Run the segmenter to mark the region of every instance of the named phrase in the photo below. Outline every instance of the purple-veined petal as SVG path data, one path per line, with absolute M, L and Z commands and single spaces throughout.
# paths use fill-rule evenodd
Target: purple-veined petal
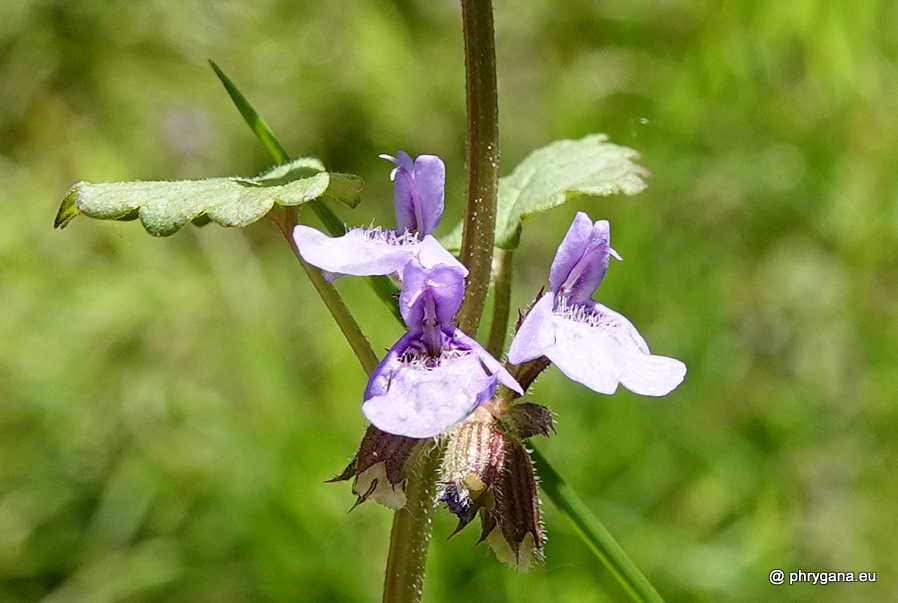
M 644 340 L 630 321 L 618 313 L 596 302 L 580 307 L 580 314 L 589 314 L 588 320 L 576 320 L 570 317 L 571 313 L 577 313 L 577 308 L 560 313 L 546 313 L 547 302 L 540 300 L 525 320 L 509 351 L 509 361 L 515 364 L 545 355 L 568 377 L 600 393 L 612 394 L 619 384 L 639 395 L 664 396 L 681 383 L 686 373 L 685 364 L 673 358 L 651 354 Z
M 469 352 L 460 354 L 449 353 L 440 358 L 434 367 L 422 362 L 396 363 L 392 361 L 379 372 L 372 373 L 371 379 L 379 379 L 379 384 L 372 387 L 370 382 L 362 408 L 364 414 L 373 425 L 386 432 L 415 438 L 429 438 L 437 435 L 468 417 L 479 405 L 494 394 L 496 386 L 496 378 L 485 373 L 478 355 Z
M 476 354 L 489 374 L 495 375 L 502 384 L 520 395 L 523 395 L 523 390 L 519 384 L 497 359 L 496 359 L 484 348 L 475 340 L 456 328 L 453 335 L 453 339 L 456 344 L 469 349 Z
M 398 301 L 398 306 L 403 320 L 410 331 L 414 332 L 416 337 L 422 333 L 422 325 L 425 318 L 424 298 L 427 281 L 427 272 L 418 267 L 412 262 L 403 269 L 402 287 Z
M 593 230 L 593 224 L 590 218 L 583 212 L 578 212 L 558 248 L 552 262 L 549 275 L 549 285 L 552 292 L 558 292 L 572 270 L 582 256 L 583 252 L 589 241 Z
M 390 175 L 394 182 L 394 206 L 397 232 L 401 234 L 406 231 L 420 233 L 421 236 L 432 233 L 436 228 L 442 215 L 444 202 L 445 166 L 439 157 L 432 155 L 421 155 L 413 161 L 407 153 L 399 151 L 396 158 L 386 155 L 380 156 L 393 162 L 396 166 Z
M 415 257 L 418 252 L 419 243 L 409 243 L 395 244 L 387 240 L 395 235 L 390 231 L 377 231 L 378 236 L 371 236 L 371 231 L 359 228 L 350 230 L 342 237 L 330 237 L 313 228 L 303 225 L 296 225 L 293 231 L 293 238 L 299 252 L 305 261 L 331 274 L 324 274 L 328 280 L 333 280 L 338 276 L 346 274 L 359 276 L 386 275 L 398 271 Z
M 434 318 L 439 322 L 440 328 L 448 334 L 452 332 L 452 320 L 460 305 L 464 294 L 464 273 L 455 266 L 439 264 L 430 268 L 423 267 L 419 262 L 414 261 L 406 265 L 403 274 L 403 285 L 399 300 L 400 311 L 410 331 L 420 332 L 422 323 L 428 316 L 428 311 L 425 307 L 425 299 L 428 295 L 434 307 L 430 318 Z
M 389 349 L 387 353 L 370 374 L 363 397 L 366 400 L 372 397 L 384 395 L 388 391 L 392 375 L 399 367 L 401 363 L 399 359 L 400 355 L 404 353 L 415 338 L 412 334 L 406 333 Z
M 601 282 L 607 269 L 610 256 L 620 257 L 610 246 L 610 226 L 607 220 L 602 220 L 592 223 L 589 217 L 583 212 L 578 212 L 557 251 L 550 270 L 549 281 L 552 292 L 569 294 L 573 301 L 580 303 L 588 300 Z

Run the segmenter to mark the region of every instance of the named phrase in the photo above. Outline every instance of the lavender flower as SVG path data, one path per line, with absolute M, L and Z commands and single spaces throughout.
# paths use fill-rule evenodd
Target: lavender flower
M 445 166 L 439 157 L 432 155 L 420 155 L 413 161 L 407 153 L 400 151 L 396 158 L 386 155 L 380 155 L 396 164 L 390 176 L 394 183 L 394 206 L 397 225 L 395 229 L 367 228 L 352 228 L 342 237 L 330 237 L 310 226 L 300 225 L 294 226 L 293 237 L 300 254 L 305 261 L 322 269 L 326 279 L 331 281 L 344 274 L 364 276 L 393 274 L 397 272 L 415 258 L 425 269 L 440 264 L 454 265 L 466 275 L 467 271 L 458 260 L 442 247 L 431 234 L 436 228 L 442 215 L 444 198 Z
M 681 383 L 686 373 L 686 366 L 677 359 L 651 354 L 645 342 L 636 329 L 625 317 L 590 298 L 603 278 L 611 256 L 622 259 L 610 246 L 610 225 L 604 220 L 593 223 L 585 213 L 579 211 L 559 247 L 552 264 L 549 277 L 550 290 L 532 307 L 517 332 L 510 347 L 508 357 L 513 365 L 546 356 L 568 377 L 600 393 L 612 394 L 619 384 L 637 394 L 653 396 L 666 395 Z
M 391 348 L 371 374 L 364 395 L 363 412 L 373 425 L 389 433 L 415 438 L 433 437 L 468 417 L 480 404 L 494 395 L 498 381 L 522 395 L 522 390 L 512 376 L 478 343 L 455 327 L 452 322 L 464 295 L 464 274 L 458 266 L 441 264 L 428 269 L 413 261 L 404 268 L 403 286 L 399 300 L 400 311 L 409 330 Z

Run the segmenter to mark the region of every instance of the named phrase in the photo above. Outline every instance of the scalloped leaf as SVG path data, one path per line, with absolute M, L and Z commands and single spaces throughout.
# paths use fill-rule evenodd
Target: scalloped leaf
M 509 175 L 499 179 L 495 246 L 506 249 L 514 249 L 518 245 L 523 221 L 532 215 L 546 211 L 582 194 L 600 196 L 621 193 L 631 195 L 642 191 L 646 186 L 644 179 L 649 172 L 634 162 L 640 156 L 635 150 L 608 142 L 605 134 L 592 134 L 578 140 L 558 140 L 531 153 Z M 441 242 L 449 249 L 460 249 L 462 228 L 461 223 Z
M 319 160 L 313 157 L 303 157 L 278 166 L 254 178 L 216 178 L 187 181 L 142 181 L 103 183 L 78 182 L 66 194 L 54 222 L 54 227 L 63 228 L 79 214 L 98 219 L 119 220 L 140 219 L 147 231 L 154 236 L 170 236 L 189 222 L 200 225 L 213 221 L 223 226 L 247 226 L 267 214 L 274 205 L 295 206 L 326 195 L 337 199 L 353 207 L 358 203 L 363 181 L 355 175 L 328 173 Z

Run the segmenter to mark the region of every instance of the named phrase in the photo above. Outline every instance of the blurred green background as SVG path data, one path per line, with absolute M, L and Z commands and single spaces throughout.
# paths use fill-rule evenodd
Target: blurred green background
M 189 228 L 166 240 L 149 237 L 138 224 L 75 220 L 64 232 L 51 229 L 54 213 L 68 186 L 79 180 L 173 179 L 257 174 L 270 164 L 205 62 L 214 58 L 245 92 L 292 153 L 319 155 L 330 169 L 358 173 L 367 180 L 362 207 L 335 209 L 348 224 L 392 223 L 389 167 L 377 153 L 441 154 L 448 166 L 446 233 L 459 218 L 463 182 L 464 90 L 459 8 L 455 1 L 101 0 L 4 0 L 0 5 L 0 601 L 18 603 L 378 601 L 391 513 L 371 502 L 351 512 L 349 485 L 323 483 L 344 468 L 366 426 L 358 407 L 366 378 L 275 228 L 265 220 L 243 230 Z M 626 260 L 614 263 L 596 296 L 634 321 L 655 352 L 682 358 L 690 368 L 685 383 L 666 399 L 597 395 L 549 369 L 532 393 L 557 413 L 557 435 L 539 444 L 669 601 L 898 601 L 898 472 L 894 470 L 898 448 L 898 3 L 886 0 L 761 2 L 496 0 L 503 174 L 537 146 L 598 131 L 639 150 L 652 175 L 649 190 L 633 198 L 580 199 L 531 222 L 522 237 L 514 303 L 524 307 L 544 283 L 552 254 L 576 209 L 612 221 L 614 246 Z M 554 509 L 546 503 L 547 563 L 525 575 L 511 571 L 475 542 L 476 526 L 446 541 L 456 522 L 444 511 L 437 512 L 424 601 L 567 602 L 629 600 Z M 378 351 L 390 346 L 401 330 L 361 281 L 338 282 Z M 876 584 L 769 585 L 767 573 L 772 571 L 877 571 Z

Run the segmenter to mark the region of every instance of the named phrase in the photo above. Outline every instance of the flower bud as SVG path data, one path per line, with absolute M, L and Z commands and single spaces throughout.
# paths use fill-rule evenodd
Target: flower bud
M 328 481 L 335 482 L 353 479 L 352 491 L 357 497 L 356 506 L 371 498 L 392 509 L 403 509 L 407 502 L 405 491 L 406 482 L 409 474 L 429 440 L 411 438 L 387 433 L 371 425 L 362 440 L 359 451 L 341 474 Z
M 487 540 L 498 558 L 525 572 L 533 559 L 542 560 L 543 534 L 534 468 L 521 438 L 536 434 L 548 435 L 551 425 L 551 413 L 544 407 L 531 403 L 518 403 L 502 411 L 487 403 L 451 433 L 443 463 L 441 480 L 437 494 L 437 503 L 443 502 L 459 519 L 458 532 L 479 513 L 482 527 L 480 542 Z
M 505 436 L 491 413 L 478 411 L 468 419 L 463 422 L 451 433 L 442 464 L 441 476 L 436 497 L 438 502 L 445 502 L 449 511 L 459 517 L 459 530 L 472 520 L 480 507 L 492 507 L 492 496 L 489 490 L 499 477 L 503 468 L 505 449 Z

